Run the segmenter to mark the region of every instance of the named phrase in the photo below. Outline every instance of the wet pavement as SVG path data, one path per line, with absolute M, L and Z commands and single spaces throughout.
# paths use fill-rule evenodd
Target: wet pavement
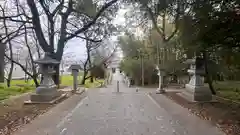
M 183 123 L 177 119 L 176 115 L 173 115 L 174 110 L 169 110 L 172 112 L 170 113 L 163 107 L 155 102 L 148 94 L 147 90 L 136 92 L 136 88 L 127 88 L 125 84 L 121 83 L 122 76 L 117 72 L 117 73 L 113 75 L 113 80 L 112 85 L 105 88 L 95 89 L 87 91 L 87 96 L 81 101 L 65 115 L 60 119 L 53 124 L 48 127 L 48 135 L 203 135 L 223 135 L 218 129 L 211 125 L 205 123 L 199 119 L 195 116 L 188 117 L 188 113 L 187 115 L 186 112 L 181 112 L 180 111 L 181 115 L 185 115 L 188 120 L 197 124 L 193 125 L 189 125 L 188 123 Z M 198 123 L 204 126 L 205 131 L 198 131 Z M 41 133 L 42 135 L 47 134 L 41 127 L 38 127 L 39 134 Z M 165 99 L 166 103 L 164 104 L 171 106 L 172 102 L 171 100 Z M 120 81 L 119 86 L 121 92 L 117 92 L 117 81 Z M 178 110 L 180 106 L 174 107 Z M 52 119 L 48 115 L 48 119 Z M 25 133 L 28 131 L 26 129 Z

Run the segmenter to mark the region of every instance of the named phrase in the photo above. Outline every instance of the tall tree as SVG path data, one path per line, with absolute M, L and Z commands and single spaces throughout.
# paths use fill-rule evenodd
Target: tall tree
M 190 7 L 188 12 L 184 14 L 181 24 L 180 31 L 180 39 L 187 49 L 193 52 L 197 52 L 204 57 L 205 65 L 206 79 L 211 89 L 213 94 L 217 94 L 216 93 L 212 84 L 213 72 L 209 69 L 214 68 L 208 63 L 212 62 L 219 63 L 219 60 L 229 55 L 221 55 L 224 53 L 219 53 L 225 50 L 232 50 L 228 52 L 234 52 L 239 49 L 240 42 L 239 21 L 239 2 L 233 0 L 222 2 L 224 1 L 208 0 L 210 1 L 204 0 L 196 0 L 192 1 L 188 1 L 191 3 L 188 3 Z
M 177 34 L 179 27 L 180 17 L 182 13 L 184 10 L 183 1 L 177 0 L 156 0 L 158 1 L 148 0 L 149 1 L 140 0 L 141 7 L 146 13 L 145 15 L 152 21 L 152 25 L 153 27 L 159 35 L 159 40 L 161 40 L 161 48 L 164 48 L 163 55 L 166 55 L 167 50 L 166 48 L 168 44 L 169 41 Z M 164 66 L 165 61 L 164 60 L 159 62 L 160 63 L 159 67 Z
M 25 2 L 21 2 L 18 0 L 14 0 L 15 5 L 14 6 L 18 8 L 20 12 L 14 13 L 14 7 L 13 10 L 13 14 L 5 17 L 0 17 L 0 20 L 5 19 L 11 22 L 18 22 L 25 23 L 33 29 L 36 36 L 38 40 L 39 44 L 44 51 L 50 53 L 52 58 L 60 61 L 62 57 L 65 45 L 68 41 L 76 37 L 81 37 L 81 34 L 86 31 L 96 23 L 106 21 L 106 19 L 114 15 L 113 13 L 118 8 L 114 5 L 112 9 L 108 8 L 115 4 L 119 0 L 103 1 L 94 2 L 90 0 L 85 0 L 81 1 L 77 0 L 67 0 L 69 1 L 61 0 L 57 1 L 45 0 L 34 1 L 32 0 L 28 0 Z M 58 84 L 59 82 L 59 64 L 55 68 L 57 72 L 54 76 L 55 83 Z M 13 33 L 19 32 L 22 29 L 18 27 Z M 18 17 L 23 17 L 25 20 L 19 20 Z M 87 39 L 93 41 L 95 40 L 89 39 Z

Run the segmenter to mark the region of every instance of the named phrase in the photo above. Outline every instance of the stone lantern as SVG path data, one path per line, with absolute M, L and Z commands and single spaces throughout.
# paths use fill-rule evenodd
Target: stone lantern
M 185 85 L 186 91 L 186 95 L 190 96 L 191 99 L 189 100 L 198 101 L 211 101 L 212 99 L 212 94 L 209 88 L 210 87 L 205 86 L 204 83 L 204 77 L 203 77 L 205 73 L 203 60 L 202 59 L 197 57 L 197 58 L 192 59 L 188 59 L 185 63 L 190 65 L 190 69 L 188 69 L 188 72 L 191 77 L 189 83 Z
M 70 66 L 69 69 L 72 73 L 73 79 L 73 90 L 76 91 L 77 90 L 78 82 L 77 78 L 78 76 L 79 70 L 82 69 L 80 65 L 74 64 Z
M 30 95 L 30 101 L 26 101 L 28 102 L 35 103 L 47 102 L 50 102 L 54 100 L 60 96 L 61 95 L 59 91 L 57 91 L 57 87 L 52 79 L 52 76 L 55 72 L 53 68 L 56 64 L 60 64 L 58 63 L 60 62 L 54 59 L 53 59 L 46 53 L 44 57 L 45 58 L 40 59 L 34 62 L 40 65 L 39 73 L 42 74 L 43 78 L 41 81 L 40 85 L 36 89 L 36 93 Z

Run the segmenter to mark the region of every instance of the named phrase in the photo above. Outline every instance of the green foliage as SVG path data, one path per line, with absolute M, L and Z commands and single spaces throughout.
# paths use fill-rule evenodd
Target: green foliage
M 234 0 L 225 1 L 217 0 L 194 0 L 190 1 L 182 0 L 139 0 L 135 7 L 140 7 L 140 14 L 138 9 L 131 10 L 136 12 L 129 13 L 133 16 L 138 16 L 134 19 L 140 20 L 144 22 L 155 21 L 152 26 L 154 29 L 150 28 L 149 25 L 144 25 L 150 31 L 145 36 L 149 38 L 147 39 L 136 40 L 131 34 L 126 33 L 124 37 L 119 37 L 119 43 L 121 46 L 125 57 L 121 65 L 122 70 L 130 76 L 134 76 L 140 79 L 141 72 L 138 48 L 139 50 L 141 48 L 145 55 L 150 53 L 148 63 L 143 63 L 151 72 L 151 65 L 157 64 L 159 62 L 161 68 L 165 69 L 168 73 L 176 73 L 181 76 L 183 72 L 188 73 L 181 70 L 189 66 L 182 63 L 185 59 L 194 57 L 196 53 L 202 56 L 207 53 L 206 64 L 207 62 L 208 74 L 211 79 L 216 80 L 225 80 L 223 81 L 213 85 L 218 91 L 221 96 L 234 100 L 240 100 L 239 90 L 240 86 L 235 82 L 240 79 L 240 59 L 239 61 L 240 53 L 240 31 L 239 10 L 240 0 Z M 175 28 L 178 28 L 176 34 L 169 40 L 164 40 L 164 36 L 168 38 L 173 32 Z M 157 60 L 157 47 L 160 47 L 160 61 Z M 166 21 L 163 20 L 164 16 L 166 17 Z
M 120 68 L 126 75 L 134 80 L 136 84 L 140 84 L 141 80 L 141 75 L 142 70 L 141 61 L 140 59 L 124 59 L 120 64 Z M 157 81 L 155 80 L 153 80 L 153 76 L 156 76 L 157 74 L 154 63 L 148 60 L 143 60 L 144 74 L 144 78 L 147 83 L 151 84 L 155 82 Z
M 214 83 L 214 86 L 218 92 L 218 95 L 228 99 L 240 102 L 240 82 L 238 81 L 220 81 L 222 82 L 218 82 Z
M 63 75 L 61 78 L 61 85 L 64 86 L 72 86 L 73 84 L 73 76 L 71 75 Z M 95 78 L 93 83 L 90 82 L 90 78 L 86 80 L 84 87 L 89 88 L 93 88 L 98 86 L 105 80 L 103 79 L 99 79 L 95 80 Z M 78 77 L 78 81 L 80 82 L 82 78 L 81 77 L 83 73 L 81 72 L 79 73 L 80 77 Z
M 95 16 L 97 12 L 96 9 L 97 11 L 97 6 L 95 2 L 94 4 L 92 0 L 78 0 L 76 6 L 75 4 L 75 9 L 77 9 L 80 13 L 84 13 L 90 16 Z
M 181 23 L 178 37 L 182 44 L 186 54 L 190 59 L 194 54 L 194 52 L 207 52 L 209 56 L 208 58 L 209 68 L 209 74 L 214 78 L 221 75 L 224 79 L 231 80 L 239 80 L 240 70 L 239 52 L 240 38 L 240 31 L 239 24 L 240 26 L 239 15 L 239 3 L 235 0 L 224 1 L 224 2 L 216 0 L 195 0 L 187 4 L 191 7 L 189 11 L 182 16 Z
M 90 72 L 91 76 L 96 77 L 94 78 L 99 78 L 104 79 L 105 75 L 105 69 L 104 65 L 94 65 Z
M 71 75 L 64 75 L 60 77 L 61 81 L 61 85 L 64 86 L 72 86 L 73 84 L 73 76 Z M 79 79 L 79 78 L 78 77 L 78 79 Z
M 100 86 L 104 83 L 104 79 L 98 79 L 93 81 L 95 82 L 91 83 L 89 78 L 88 80 L 86 80 L 84 87 L 87 88 L 95 88 Z
M 33 80 L 32 79 L 28 81 L 22 80 L 12 80 L 11 85 L 14 85 L 12 86 L 17 85 L 21 85 L 19 86 L 23 85 L 27 85 L 34 86 L 35 85 Z
M 27 85 L 21 86 L 14 86 L 8 87 L 4 84 L 0 84 L 0 100 L 3 100 L 9 98 L 11 96 L 13 96 L 28 92 L 32 91 L 33 89 L 34 91 L 34 86 Z
M 118 39 L 118 43 L 119 43 L 125 57 L 126 56 L 130 58 L 130 59 L 133 58 L 139 58 L 139 52 L 138 50 L 142 49 L 144 46 L 144 44 L 142 43 L 143 42 L 137 39 L 132 35 L 128 33 L 126 33 L 125 36 L 119 37 Z
M 141 78 L 141 73 L 140 75 L 141 71 L 141 67 L 140 60 L 134 59 L 132 59 L 128 58 L 130 59 L 126 59 L 122 61 L 121 61 L 120 65 L 120 69 L 126 73 L 126 75 L 130 76 L 128 77 L 137 78 Z
M 193 45 L 200 45 L 196 48 L 208 49 L 214 47 L 219 47 L 219 46 L 227 48 L 235 47 L 239 47 L 240 43 L 240 29 L 238 26 L 240 25 L 239 18 L 239 10 L 237 10 L 237 4 L 235 0 L 231 0 L 225 2 L 213 0 L 195 0 L 191 3 L 193 4 L 189 14 L 184 15 L 180 29 L 182 42 L 184 40 L 184 44 Z

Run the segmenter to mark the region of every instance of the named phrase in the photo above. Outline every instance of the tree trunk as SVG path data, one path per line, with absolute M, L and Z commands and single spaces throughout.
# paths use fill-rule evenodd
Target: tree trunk
M 10 82 L 11 84 L 13 70 L 14 66 L 14 64 L 11 60 L 11 66 L 9 70 L 8 78 L 7 82 L 7 86 L 10 87 L 11 86 Z M 13 59 L 13 55 L 12 44 L 13 43 L 9 42 L 9 48 L 10 54 L 10 58 Z
M 89 69 L 93 68 L 92 67 L 91 59 L 90 52 L 90 47 L 88 45 L 89 43 L 86 44 L 87 52 L 87 60 L 89 65 Z M 94 81 L 93 77 L 91 74 L 90 81 L 92 84 Z M 87 42 L 88 42 L 88 41 L 87 40 Z
M 59 89 L 60 85 L 60 75 L 59 70 L 60 72 L 60 64 L 58 64 L 54 66 L 55 73 L 54 73 L 52 77 L 54 82 L 57 86 Z
M 7 81 L 7 87 L 10 87 L 11 85 L 12 75 L 14 67 L 14 63 L 12 61 L 11 63 L 11 67 L 10 67 L 8 76 Z
M 5 63 L 4 59 L 5 49 L 5 45 L 2 43 L 0 43 L 0 83 L 3 82 L 4 82 L 4 71 Z
M 89 58 L 88 59 L 89 65 L 89 69 L 93 68 L 92 67 L 91 60 L 90 59 L 90 55 L 88 56 Z M 93 83 L 94 82 L 93 75 L 91 73 L 90 82 Z
M 213 86 L 212 80 L 211 77 L 211 73 L 209 72 L 208 63 L 208 56 L 207 52 L 204 51 L 203 54 L 204 63 L 205 71 L 206 80 L 213 95 L 216 95 L 216 92 Z
M 33 80 L 36 88 L 37 87 L 39 86 L 39 83 L 37 79 L 38 76 L 35 76 L 32 78 Z
M 83 75 L 81 83 L 81 85 L 84 85 L 86 80 L 86 77 L 88 73 L 87 66 L 88 61 L 89 62 L 90 57 L 89 56 L 89 52 L 87 51 L 88 56 L 87 54 L 87 60 L 85 61 L 83 69 L 84 69 Z M 86 47 L 87 47 L 87 46 L 86 45 Z M 88 48 L 87 49 L 88 51 Z
M 11 80 L 7 79 L 6 78 L 7 87 L 10 87 L 11 85 Z
M 93 76 L 90 77 L 90 82 L 93 83 L 94 81 Z
M 81 85 L 84 85 L 86 80 L 87 72 L 85 68 L 84 70 L 83 77 L 82 78 Z

